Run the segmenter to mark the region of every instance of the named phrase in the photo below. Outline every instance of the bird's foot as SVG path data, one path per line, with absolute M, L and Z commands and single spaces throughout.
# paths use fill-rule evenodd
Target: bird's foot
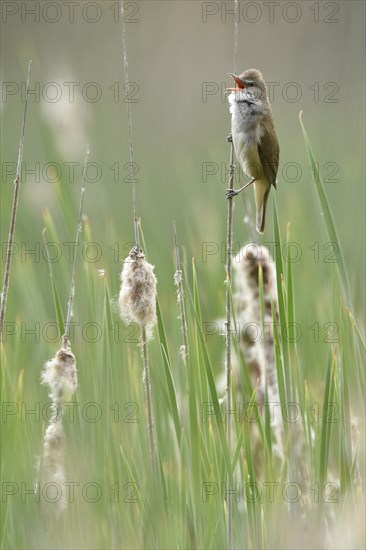
M 229 199 L 233 198 L 234 197 L 239 194 L 241 190 L 229 189 L 227 189 L 226 192 L 226 198 Z

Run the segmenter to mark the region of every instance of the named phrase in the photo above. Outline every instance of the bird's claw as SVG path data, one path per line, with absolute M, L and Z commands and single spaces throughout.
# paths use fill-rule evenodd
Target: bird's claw
M 226 198 L 229 199 L 230 199 L 236 196 L 239 193 L 236 190 L 232 189 L 227 189 L 226 192 Z

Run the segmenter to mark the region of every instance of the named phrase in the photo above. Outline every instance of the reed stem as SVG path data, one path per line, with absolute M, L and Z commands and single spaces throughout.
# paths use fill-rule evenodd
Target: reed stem
M 65 333 L 63 337 L 63 344 L 65 348 L 69 347 L 69 337 L 71 320 L 73 313 L 73 305 L 75 293 L 76 266 L 77 262 L 77 254 L 79 245 L 80 235 L 82 227 L 82 220 L 84 199 L 86 184 L 86 176 L 85 178 L 87 161 L 89 154 L 89 146 L 87 146 L 86 156 L 85 157 L 83 171 L 83 182 L 80 196 L 79 213 L 78 220 L 75 243 L 75 249 L 74 253 L 72 275 L 70 289 L 70 293 L 69 297 L 66 321 L 65 326 Z
M 4 275 L 3 285 L 1 297 L 0 318 L 0 340 L 2 340 L 3 329 L 4 325 L 7 302 L 10 278 L 11 261 L 15 230 L 16 220 L 19 198 L 20 184 L 23 153 L 25 131 L 27 111 L 28 105 L 29 87 L 32 65 L 32 60 L 29 60 L 26 88 L 26 93 L 22 125 L 18 154 L 17 170 L 14 182 L 14 187 L 12 207 L 10 225 L 6 256 Z
M 124 65 L 125 86 L 128 93 L 129 85 L 130 87 L 128 68 L 128 62 L 126 44 L 126 38 L 125 15 L 124 1 L 121 0 L 121 10 L 122 32 L 123 55 Z M 136 180 L 134 176 L 132 179 L 132 191 L 133 213 L 135 243 L 136 247 L 140 247 L 138 222 L 136 188 Z M 127 98 L 128 125 L 129 147 L 131 169 L 134 169 L 135 164 L 134 159 L 133 133 L 132 128 L 132 118 L 130 101 Z
M 229 453 L 231 454 L 232 444 L 232 422 L 231 418 L 232 404 L 232 372 L 231 349 L 231 284 L 232 262 L 233 221 L 233 203 L 232 198 L 228 199 L 227 216 L 227 248 L 226 277 L 226 370 L 227 392 L 227 413 L 226 417 L 227 423 L 227 437 Z M 234 0 L 235 12 L 234 45 L 234 72 L 236 75 L 237 69 L 238 33 L 239 0 Z M 228 546 L 229 550 L 233 547 L 232 526 L 232 501 L 231 494 L 229 491 L 229 496 L 227 500 L 228 522 L 227 528 Z M 230 152 L 229 188 L 231 191 L 234 187 L 235 166 L 234 161 L 234 148 L 232 140 Z M 227 479 L 227 483 L 230 484 L 230 474 L 228 471 Z

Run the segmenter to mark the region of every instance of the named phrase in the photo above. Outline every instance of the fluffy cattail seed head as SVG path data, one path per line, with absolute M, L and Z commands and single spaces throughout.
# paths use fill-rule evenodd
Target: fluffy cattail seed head
M 235 287 L 234 300 L 236 312 L 236 319 L 240 328 L 240 346 L 251 374 L 253 385 L 259 377 L 260 382 L 259 389 L 259 394 L 261 401 L 264 397 L 264 390 L 265 370 L 267 374 L 269 386 L 268 390 L 278 396 L 275 367 L 273 333 L 263 334 L 260 307 L 259 269 L 261 265 L 263 278 L 264 302 L 264 323 L 271 327 L 272 319 L 272 302 L 277 313 L 277 306 L 276 274 L 273 261 L 267 247 L 249 243 L 240 250 L 233 263 L 235 274 Z
M 48 385 L 51 391 L 50 394 L 51 399 L 55 401 L 64 401 L 70 397 L 75 391 L 77 387 L 77 380 L 76 359 L 70 347 L 62 347 L 56 354 L 54 358 L 47 362 L 42 373 L 42 382 Z
M 257 403 L 263 407 L 265 396 L 265 384 L 267 380 L 268 402 L 279 403 L 279 396 L 276 372 L 273 329 L 267 332 L 264 328 L 273 326 L 272 303 L 276 318 L 278 309 L 276 277 L 276 273 L 273 260 L 267 247 L 248 242 L 239 252 L 233 261 L 234 275 L 234 301 L 236 321 L 239 332 L 239 345 L 249 372 L 253 388 L 257 385 Z M 282 457 L 282 442 L 281 419 L 278 413 L 278 406 L 274 409 L 273 429 L 275 440 L 273 449 L 275 454 Z M 260 301 L 259 272 L 261 266 L 263 279 L 264 327 L 262 321 Z M 240 384 L 240 372 L 239 361 L 233 363 L 233 372 L 236 385 Z M 255 448 L 260 456 L 258 435 L 253 442 Z
M 43 459 L 43 481 L 57 483 L 61 488 L 65 480 L 64 461 L 64 432 L 61 418 L 56 418 L 55 416 L 54 420 L 49 423 L 44 436 Z
M 127 323 L 135 322 L 141 325 L 146 331 L 149 334 L 157 322 L 156 311 L 156 287 L 157 281 L 154 272 L 154 267 L 146 261 L 144 253 L 140 247 L 135 246 L 131 251 L 128 257 L 125 259 L 121 275 L 121 288 L 119 296 L 120 313 L 123 320 Z
M 64 457 L 64 434 L 62 420 L 63 416 L 64 402 L 68 400 L 75 391 L 77 387 L 77 374 L 75 357 L 69 346 L 65 345 L 56 353 L 55 357 L 46 363 L 42 375 L 42 383 L 47 384 L 50 389 L 50 397 L 52 400 L 52 415 L 49 421 L 44 437 L 41 477 L 44 483 L 56 483 L 62 489 L 65 480 Z M 57 512 L 62 512 L 66 506 L 66 501 L 63 496 L 56 504 Z

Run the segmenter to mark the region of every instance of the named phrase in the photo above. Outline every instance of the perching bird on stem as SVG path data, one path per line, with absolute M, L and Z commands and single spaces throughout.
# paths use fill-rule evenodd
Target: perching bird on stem
M 239 76 L 229 73 L 236 83 L 236 87 L 227 89 L 231 92 L 228 98 L 232 117 L 232 133 L 228 140 L 233 141 L 236 156 L 245 174 L 252 180 L 238 190 L 228 189 L 226 195 L 229 200 L 253 183 L 254 189 L 256 208 L 256 228 L 259 233 L 264 233 L 266 210 L 271 184 L 276 188 L 276 181 L 279 159 L 279 146 L 265 84 L 261 72 L 255 69 L 248 69 Z

